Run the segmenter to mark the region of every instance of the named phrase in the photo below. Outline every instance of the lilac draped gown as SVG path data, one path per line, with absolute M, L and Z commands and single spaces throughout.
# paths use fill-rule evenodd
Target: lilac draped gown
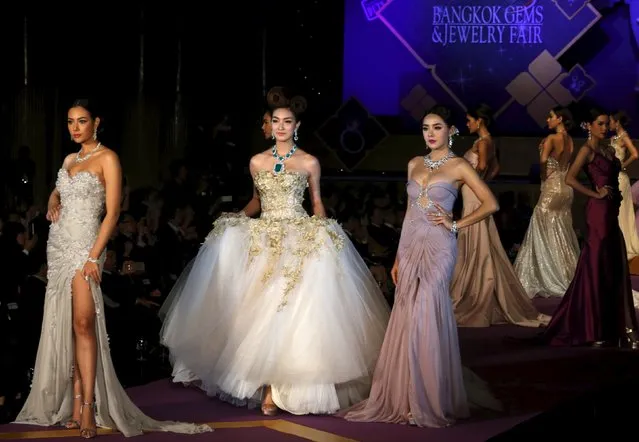
M 458 193 L 454 185 L 446 182 L 436 182 L 423 189 L 411 179 L 407 186 L 409 205 L 405 218 L 398 250 L 399 272 L 394 305 L 375 371 L 369 399 L 341 412 L 340 416 L 350 421 L 401 423 L 408 423 L 429 427 L 445 427 L 454 424 L 456 420 L 469 417 L 470 397 L 473 403 L 490 408 L 499 409 L 499 404 L 491 395 L 484 383 L 469 371 L 462 369 L 456 322 L 449 291 L 457 254 L 457 243 L 455 235 L 441 225 L 435 226 L 427 219 L 427 213 L 437 211 L 430 201 L 436 202 L 446 210 L 451 212 Z

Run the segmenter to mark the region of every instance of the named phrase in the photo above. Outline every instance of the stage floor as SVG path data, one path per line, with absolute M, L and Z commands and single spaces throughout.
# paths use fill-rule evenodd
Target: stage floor
M 503 414 L 477 414 L 453 427 L 444 429 L 431 429 L 389 424 L 369 424 L 353 423 L 331 416 L 292 416 L 284 413 L 274 418 L 264 418 L 258 411 L 235 407 L 207 397 L 199 390 L 172 384 L 169 380 L 160 380 L 128 390 L 135 403 L 153 418 L 210 423 L 217 431 L 199 435 L 178 435 L 166 433 L 150 433 L 141 437 L 145 440 L 234 441 L 285 441 L 306 440 L 328 442 L 362 441 L 379 442 L 397 441 L 462 442 L 485 441 L 542 412 L 606 385 L 618 383 L 625 378 L 634 378 L 639 370 L 639 353 L 628 350 L 579 348 L 551 348 L 509 344 L 504 341 L 505 336 L 521 337 L 532 336 L 540 330 L 509 326 L 495 326 L 475 329 L 463 328 L 459 330 L 463 362 L 489 383 L 495 393 L 504 403 L 506 410 Z M 78 430 L 36 427 L 12 424 L 0 426 L 0 439 L 35 439 L 60 440 L 78 436 Z M 534 300 L 541 311 L 551 314 L 558 300 Z M 118 433 L 100 430 L 100 439 L 114 442 L 126 439 Z

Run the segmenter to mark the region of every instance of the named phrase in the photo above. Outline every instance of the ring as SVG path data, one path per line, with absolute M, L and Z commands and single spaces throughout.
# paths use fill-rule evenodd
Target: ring
M 89 278 L 88 275 L 85 275 L 84 277 L 85 281 L 88 281 Z

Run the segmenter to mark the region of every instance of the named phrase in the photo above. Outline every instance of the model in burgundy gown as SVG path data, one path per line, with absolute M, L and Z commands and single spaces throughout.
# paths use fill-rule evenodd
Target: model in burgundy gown
M 637 349 L 637 321 L 633 305 L 632 291 L 624 239 L 619 227 L 618 218 L 621 196 L 619 189 L 618 177 L 621 170 L 621 165 L 618 159 L 612 155 L 608 157 L 593 149 L 594 155 L 584 168 L 593 189 L 606 187 L 610 190 L 608 197 L 600 199 L 590 198 L 587 203 L 585 217 L 588 230 L 573 279 L 543 335 L 544 341 L 554 346 L 596 345 L 609 344 L 626 344 Z

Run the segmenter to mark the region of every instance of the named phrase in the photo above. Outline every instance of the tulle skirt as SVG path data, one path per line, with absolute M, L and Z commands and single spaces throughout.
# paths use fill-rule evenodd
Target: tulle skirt
M 179 278 L 161 312 L 166 315 L 161 335 L 162 342 L 169 348 L 174 366 L 174 382 L 197 381 L 206 392 L 238 405 L 255 404 L 261 400 L 262 386 L 271 385 L 274 401 L 279 408 L 295 414 L 331 414 L 368 396 L 372 375 L 383 339 L 389 316 L 389 308 L 375 280 L 339 225 L 334 220 L 312 217 L 285 219 L 252 219 L 242 216 L 225 216 L 218 220 L 194 259 Z

